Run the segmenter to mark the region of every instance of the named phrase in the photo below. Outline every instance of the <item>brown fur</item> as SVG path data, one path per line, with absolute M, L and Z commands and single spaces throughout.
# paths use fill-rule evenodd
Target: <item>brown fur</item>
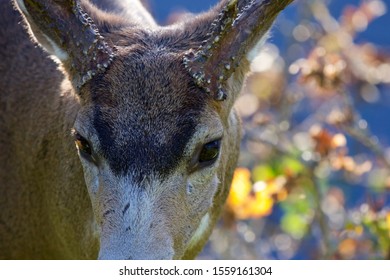
M 62 12 L 56 16 L 65 16 L 71 26 L 52 32 L 45 23 L 49 18 L 56 27 L 56 17 L 49 13 L 53 2 L 44 2 L 47 8 L 46 21 L 42 21 L 28 5 L 28 12 L 22 10 L 34 35 L 31 41 L 24 27 L 25 22 L 9 1 L 0 0 L 0 227 L 0 259 L 89 259 L 98 257 L 104 259 L 194 258 L 204 246 L 218 218 L 227 195 L 238 156 L 240 127 L 237 116 L 232 108 L 249 66 L 245 58 L 230 78 L 226 86 L 230 96 L 226 101 L 219 102 L 197 85 L 182 62 L 186 51 L 197 48 L 208 38 L 211 25 L 227 1 L 223 1 L 208 12 L 168 27 L 158 27 L 143 9 L 126 10 L 123 2 L 94 0 L 92 4 L 83 0 L 83 8 L 92 19 L 102 36 L 98 44 L 105 47 L 103 55 L 115 54 L 107 66 L 95 65 L 93 60 L 79 52 L 69 30 L 81 30 L 72 16 Z M 207 141 L 212 141 L 223 129 L 223 135 L 219 159 L 210 167 L 193 171 L 189 163 Z M 73 128 L 89 140 L 94 151 L 95 163 L 76 153 L 71 132 Z M 210 221 L 196 241 L 192 240 L 201 220 L 208 213 Z M 36 40 L 63 61 L 60 65 L 54 62 L 43 49 L 37 47 Z M 86 66 L 98 69 L 97 74 L 84 81 Z M 86 39 L 89 54 L 99 53 L 95 45 Z

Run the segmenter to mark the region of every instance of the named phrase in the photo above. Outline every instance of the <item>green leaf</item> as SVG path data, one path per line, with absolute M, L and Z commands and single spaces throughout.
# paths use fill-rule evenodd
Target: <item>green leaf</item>
M 280 172 L 281 173 L 285 174 L 287 172 L 293 174 L 291 175 L 296 175 L 301 173 L 304 171 L 304 167 L 299 161 L 289 157 L 284 157 L 279 166 Z
M 276 175 L 273 169 L 270 165 L 257 165 L 252 171 L 252 177 L 254 182 L 261 181 L 266 181 L 272 179 L 276 177 Z
M 308 228 L 308 225 L 306 219 L 301 215 L 296 214 L 292 213 L 287 213 L 282 219 L 281 224 L 281 228 L 287 233 L 291 235 L 295 238 L 297 239 L 301 239 L 305 234 Z

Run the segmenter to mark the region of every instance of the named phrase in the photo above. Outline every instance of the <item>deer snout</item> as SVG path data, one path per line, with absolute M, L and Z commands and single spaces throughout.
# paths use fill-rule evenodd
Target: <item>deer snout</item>
M 130 205 L 135 205 L 136 201 L 131 201 L 130 203 L 116 209 L 105 211 L 100 228 L 100 244 L 99 259 L 104 260 L 122 260 L 126 259 L 133 260 L 166 259 L 171 259 L 175 258 L 174 242 L 169 229 L 166 217 L 160 213 L 151 204 L 146 201 L 142 202 L 143 207 L 137 206 L 134 210 Z
M 98 258 L 100 260 L 172 260 L 174 257 L 174 252 L 172 239 L 167 236 L 136 236 L 118 236 L 110 238 L 109 240 L 101 240 L 101 247 Z
M 146 251 L 145 254 L 137 255 L 130 254 L 129 256 L 125 255 L 123 256 L 110 252 L 104 252 L 100 251 L 99 254 L 98 260 L 125 260 L 123 259 L 130 260 L 172 260 L 174 255 L 173 252 L 162 252 L 162 254 L 157 255 L 153 254 L 149 255 Z
M 186 216 L 185 187 L 178 193 L 179 186 L 155 180 L 141 182 L 135 182 L 131 176 L 124 176 L 119 178 L 106 172 L 105 177 L 101 182 L 98 193 L 93 199 L 95 217 L 99 227 L 100 245 L 99 259 L 137 259 L 141 260 L 154 259 L 179 259 L 183 254 L 186 243 L 191 235 L 190 229 L 185 222 L 188 217 Z

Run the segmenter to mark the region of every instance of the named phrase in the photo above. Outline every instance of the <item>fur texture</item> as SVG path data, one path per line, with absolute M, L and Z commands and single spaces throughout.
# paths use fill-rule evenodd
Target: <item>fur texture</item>
M 73 1 L 48 1 L 18 0 L 14 2 L 17 11 L 8 0 L 0 0 L 0 225 L 0 259 L 181 259 L 194 258 L 204 246 L 220 213 L 227 195 L 238 156 L 240 136 L 240 125 L 233 106 L 250 65 L 245 57 L 226 82 L 225 89 L 229 94 L 225 102 L 217 101 L 198 84 L 183 63 L 183 58 L 189 50 L 199 48 L 204 41 L 210 40 L 210 27 L 221 12 L 227 1 L 223 1 L 207 12 L 167 27 L 160 27 L 138 1 L 82 1 L 80 5 Z M 206 144 L 220 140 L 219 156 L 206 164 L 200 162 L 199 155 Z M 88 149 L 82 150 L 80 136 Z M 255 49 L 260 37 L 251 44 Z M 75 150 L 74 140 L 79 146 Z

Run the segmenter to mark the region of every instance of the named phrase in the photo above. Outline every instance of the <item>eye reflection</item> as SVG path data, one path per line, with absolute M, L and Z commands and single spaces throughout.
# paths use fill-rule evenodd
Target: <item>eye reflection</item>
M 91 146 L 87 140 L 76 131 L 74 129 L 72 132 L 75 142 L 77 148 L 80 152 L 90 156 L 92 155 L 92 150 Z

